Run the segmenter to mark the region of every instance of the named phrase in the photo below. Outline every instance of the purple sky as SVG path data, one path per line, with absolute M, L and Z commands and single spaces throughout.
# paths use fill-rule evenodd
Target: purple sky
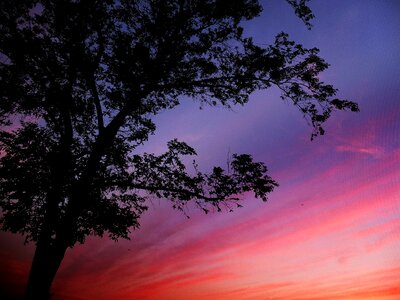
M 190 219 L 172 209 L 168 202 L 153 200 L 149 211 L 142 219 L 142 228 L 132 234 L 132 240 L 115 243 L 106 239 L 89 238 L 87 243 L 68 252 L 54 284 L 55 300 L 80 299 L 256 299 L 400 299 L 400 103 L 400 0 L 358 0 L 314 1 L 310 4 L 316 17 L 311 32 L 295 17 L 290 7 L 281 0 L 262 1 L 265 9 L 261 17 L 245 25 L 246 32 L 261 44 L 269 44 L 277 32 L 284 31 L 294 40 L 306 46 L 320 48 L 321 54 L 332 66 L 320 77 L 340 90 L 338 96 L 360 103 L 361 113 L 338 112 L 326 124 L 326 135 L 310 141 L 311 129 L 298 111 L 287 102 L 282 102 L 276 89 L 254 93 L 248 105 L 231 110 L 205 107 L 199 111 L 199 105 L 189 100 L 174 110 L 164 112 L 156 117 L 158 131 L 141 150 L 159 153 L 166 150 L 166 141 L 177 138 L 196 148 L 201 169 L 208 170 L 214 165 L 225 166 L 229 153 L 249 153 L 269 166 L 269 174 L 281 184 L 266 204 L 247 195 L 243 207 L 234 212 L 204 215 L 198 210 L 189 211 Z M 33 246 L 23 246 L 21 238 L 1 232 L 0 255 L 0 278 L 4 290 L 14 294 L 19 294 L 27 276 Z

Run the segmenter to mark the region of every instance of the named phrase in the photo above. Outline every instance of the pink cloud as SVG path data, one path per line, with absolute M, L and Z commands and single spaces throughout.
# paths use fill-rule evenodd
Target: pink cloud
M 360 147 L 353 145 L 340 145 L 336 147 L 336 150 L 340 152 L 351 152 L 363 154 L 370 155 L 374 157 L 378 157 L 383 155 L 384 153 L 384 151 L 382 147 Z
M 132 242 L 122 241 L 117 244 L 106 240 L 89 239 L 88 244 L 76 248 L 68 254 L 54 287 L 56 294 L 65 295 L 80 295 L 85 299 L 90 299 L 100 294 L 106 299 L 123 299 L 129 295 L 142 295 L 144 299 L 158 299 L 166 294 L 173 299 L 187 299 L 188 294 L 193 299 L 217 297 L 226 293 L 234 299 L 247 299 L 243 296 L 248 289 L 248 299 L 257 299 L 264 291 L 256 286 L 278 284 L 274 290 L 271 286 L 269 295 L 293 297 L 310 281 L 309 289 L 317 295 L 331 295 L 334 283 L 341 270 L 361 276 L 377 268 L 377 264 L 365 263 L 374 260 L 384 253 L 393 257 L 394 253 L 386 250 L 399 244 L 393 237 L 382 240 L 384 247 L 368 248 L 375 238 L 383 238 L 392 225 L 383 225 L 391 220 L 392 208 L 399 204 L 398 191 L 395 180 L 400 177 L 399 171 L 394 164 L 400 152 L 395 151 L 386 154 L 382 159 L 359 165 L 364 161 L 355 159 L 323 168 L 303 181 L 293 180 L 285 189 L 278 192 L 277 198 L 283 199 L 279 205 L 273 201 L 267 205 L 249 200 L 245 208 L 231 214 L 203 215 L 195 211 L 189 221 L 170 208 L 169 204 L 160 202 L 142 220 L 142 229 L 134 233 Z M 348 174 L 351 169 L 361 175 L 350 182 L 342 182 L 337 174 Z M 378 215 L 382 227 L 371 232 L 367 231 L 377 220 Z M 319 289 L 315 279 L 328 286 Z M 304 199 L 304 206 L 299 205 L 296 199 Z M 357 287 L 371 284 L 359 281 Z M 287 286 L 279 286 L 283 281 Z

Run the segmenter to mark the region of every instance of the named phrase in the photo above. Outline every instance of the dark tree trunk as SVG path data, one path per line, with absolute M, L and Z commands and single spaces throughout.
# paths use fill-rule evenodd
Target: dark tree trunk
M 64 245 L 57 243 L 52 244 L 43 242 L 37 244 L 30 272 L 24 299 L 27 300 L 46 300 L 50 299 L 50 289 L 55 276 L 64 257 L 67 247 L 65 243 Z
M 58 168 L 55 173 L 60 177 L 56 177 L 55 189 L 50 193 L 45 223 L 42 228 L 43 232 L 37 244 L 29 276 L 25 294 L 25 300 L 47 300 L 51 298 L 50 291 L 52 283 L 64 257 L 68 243 L 65 241 L 74 241 L 73 235 L 77 217 L 84 208 L 86 204 L 82 199 L 86 199 L 91 180 L 98 168 L 98 163 L 105 151 L 110 145 L 114 139 L 119 129 L 124 122 L 126 116 L 132 108 L 127 106 L 114 118 L 106 128 L 103 128 L 101 133 L 95 144 L 87 165 L 87 169 L 85 173 L 78 184 L 79 188 L 75 188 L 62 223 L 55 231 L 57 235 L 56 239 L 49 238 L 53 231 L 52 228 L 57 222 L 55 219 L 58 213 L 57 208 L 58 203 L 52 199 L 59 199 L 59 191 L 62 184 L 62 174 Z M 69 151 L 65 155 L 69 156 Z

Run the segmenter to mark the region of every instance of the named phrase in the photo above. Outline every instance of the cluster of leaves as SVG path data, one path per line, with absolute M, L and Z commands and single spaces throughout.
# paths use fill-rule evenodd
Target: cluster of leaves
M 256 197 L 264 199 L 276 184 L 267 174 L 264 164 L 253 162 L 250 155 L 234 155 L 227 172 L 217 167 L 208 175 L 195 170 L 193 175 L 189 174 L 179 157 L 196 153 L 183 142 L 171 141 L 167 152 L 161 156 L 134 154 L 137 147 L 145 142 L 156 129 L 151 117 L 163 110 L 173 108 L 184 99 L 196 99 L 205 104 L 227 106 L 246 103 L 253 91 L 276 86 L 282 90 L 282 97 L 294 103 L 314 128 L 313 136 L 323 133 L 322 125 L 334 110 L 358 110 L 357 105 L 350 101 L 335 98 L 336 89 L 320 81 L 318 75 L 329 66 L 318 54 L 318 49 L 307 49 L 293 42 L 283 33 L 277 35 L 275 43 L 267 47 L 261 47 L 243 34 L 243 23 L 259 15 L 263 7 L 255 0 L 126 0 L 86 1 L 66 0 L 19 1 L 3 0 L 0 5 L 0 126 L 10 125 L 17 116 L 34 118 L 37 122 L 24 122 L 0 131 L 0 203 L 2 211 L 1 223 L 3 229 L 27 234 L 28 239 L 36 241 L 42 236 L 59 238 L 71 246 L 89 234 L 103 235 L 106 231 L 112 238 L 127 237 L 131 227 L 139 227 L 139 216 L 146 210 L 145 195 L 171 199 L 176 208 L 181 209 L 191 199 L 206 211 L 231 203 L 243 192 L 254 191 Z M 305 0 L 286 0 L 308 27 L 313 16 Z
M 3 214 L 2 223 L 3 229 L 15 232 L 27 233 L 36 232 L 36 226 L 40 225 L 44 215 L 47 189 L 50 183 L 49 156 L 43 154 L 49 154 L 48 148 L 55 142 L 50 140 L 46 129 L 40 128 L 34 124 L 24 124 L 25 126 L 13 133 L 1 132 L 0 136 L 2 143 L 0 149 L 6 153 L 1 157 L 0 178 L 0 205 Z M 14 164 L 18 161 L 18 165 Z
M 221 211 L 220 205 L 223 205 L 230 209 L 229 204 L 237 201 L 242 193 L 252 191 L 254 192 L 256 198 L 267 200 L 267 194 L 271 192 L 277 183 L 266 174 L 267 168 L 261 163 L 253 161 L 250 155 L 233 155 L 227 172 L 220 167 L 214 167 L 210 174 L 206 174 L 198 171 L 197 164 L 193 161 L 194 170 L 193 174 L 189 174 L 185 165 L 180 158 L 180 156 L 191 155 L 196 155 L 195 150 L 183 142 L 173 140 L 168 143 L 168 151 L 159 156 L 153 154 L 135 155 L 130 158 L 134 171 L 129 174 L 126 178 L 126 186 L 137 189 L 148 191 L 157 197 L 171 199 L 174 203 L 174 207 L 182 210 L 187 202 L 192 200 L 207 213 L 209 206 L 214 207 Z M 123 183 L 122 179 L 115 182 Z

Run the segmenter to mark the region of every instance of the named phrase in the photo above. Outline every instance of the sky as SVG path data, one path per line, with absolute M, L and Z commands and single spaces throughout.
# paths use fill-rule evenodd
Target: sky
M 400 299 L 400 31 L 400 2 L 396 0 L 360 0 L 312 1 L 310 5 L 316 17 L 310 31 L 296 18 L 291 9 L 283 0 L 262 1 L 265 10 L 259 18 L 245 24 L 245 32 L 261 44 L 269 44 L 277 32 L 284 31 L 293 39 L 306 46 L 319 48 L 321 56 L 332 65 L 320 78 L 336 86 L 339 96 L 359 103 L 360 113 L 336 112 L 326 124 L 326 134 L 310 141 L 311 129 L 298 111 L 287 102 L 282 101 L 275 89 L 255 92 L 246 106 L 229 109 L 204 107 L 201 111 L 198 104 L 188 100 L 175 109 L 158 115 L 155 119 L 158 130 L 141 151 L 160 153 L 165 150 L 167 141 L 177 137 L 196 148 L 201 169 L 208 170 L 215 165 L 225 166 L 229 153 L 251 153 L 256 161 L 262 161 L 268 166 L 269 174 L 281 184 L 270 196 L 267 203 L 254 199 L 251 193 L 244 195 L 243 207 L 232 212 L 213 213 L 206 215 L 195 209 L 187 211 L 191 219 L 173 209 L 168 201 L 151 199 L 149 211 L 141 218 L 141 228 L 131 234 L 131 240 L 114 241 L 90 237 L 84 245 L 78 245 L 68 251 L 53 285 L 54 300 L 127 299 L 162 300 L 177 299 Z M 23 244 L 23 237 L 0 232 L 0 292 L 12 296 L 20 296 L 27 278 L 34 248 Z

